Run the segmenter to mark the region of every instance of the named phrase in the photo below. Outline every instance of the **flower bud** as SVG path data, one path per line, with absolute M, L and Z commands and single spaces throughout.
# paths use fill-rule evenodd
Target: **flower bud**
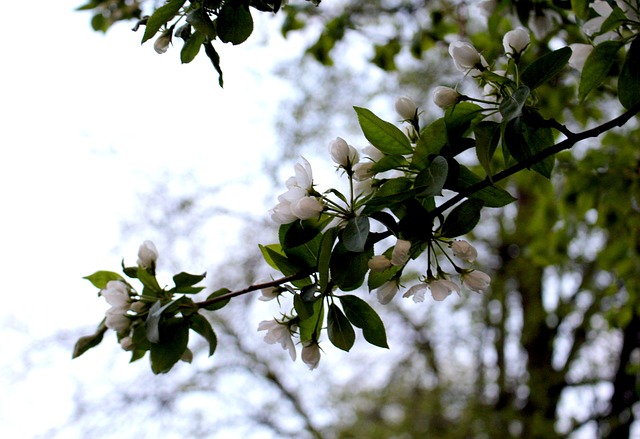
M 484 293 L 488 289 L 491 280 L 490 276 L 483 272 L 475 270 L 470 272 L 462 274 L 462 281 L 464 286 L 472 291 L 479 293 Z
M 157 38 L 154 44 L 154 50 L 159 54 L 163 54 L 167 52 L 168 48 L 172 41 L 172 29 L 168 29 L 170 30 L 165 31 L 161 36 Z
M 272 286 L 274 287 L 269 287 L 261 289 L 261 295 L 258 299 L 261 301 L 268 301 L 272 300 L 276 298 L 280 295 L 280 288 L 278 287 Z
M 371 178 L 376 174 L 370 171 L 374 164 L 375 163 L 371 162 L 361 162 L 356 164 L 353 168 L 354 178 L 359 181 L 364 181 Z
M 482 59 L 479 53 L 474 46 L 467 42 L 461 41 L 457 41 L 449 45 L 449 53 L 453 60 L 457 70 L 463 72 L 467 72 L 482 65 Z
M 454 291 L 460 294 L 460 287 L 455 283 L 451 281 L 444 279 L 432 280 L 434 281 L 429 282 L 429 289 L 431 290 L 432 296 L 436 301 L 443 301 L 447 297 Z
M 376 255 L 369 259 L 368 264 L 369 269 L 374 272 L 380 272 L 385 270 L 393 266 L 391 262 L 386 256 L 380 255 Z
M 398 98 L 395 103 L 395 109 L 398 114 L 405 120 L 412 120 L 416 117 L 418 107 L 412 99 L 403 96 Z
M 452 106 L 457 103 L 461 95 L 455 90 L 451 88 L 442 86 L 439 86 L 434 89 L 433 94 L 433 99 L 435 104 L 441 108 L 446 109 Z
M 530 37 L 529 33 L 525 28 L 520 27 L 506 33 L 503 38 L 503 46 L 506 54 L 516 57 L 520 55 L 528 46 L 530 42 Z
M 137 265 L 141 268 L 154 272 L 155 270 L 156 262 L 158 258 L 158 252 L 155 246 L 152 241 L 146 239 L 140 247 L 139 246 Z
M 338 137 L 330 143 L 329 150 L 332 160 L 343 168 L 349 168 L 357 163 L 359 159 L 359 155 L 356 149 L 352 146 L 347 144 L 345 140 L 339 137 Z
M 123 350 L 127 351 L 131 351 L 135 349 L 135 346 L 131 337 L 127 336 L 122 338 L 119 342 Z
M 312 370 L 318 367 L 319 362 L 321 357 L 320 352 L 319 345 L 315 342 L 306 342 L 303 346 L 301 353 L 301 357 L 303 362 Z
M 455 256 L 465 261 L 470 263 L 474 262 L 477 257 L 477 250 L 470 244 L 464 240 L 457 240 L 450 244 L 450 246 L 454 255 Z
M 392 253 L 391 263 L 395 266 L 400 266 L 405 265 L 409 258 L 409 253 L 411 246 L 411 242 L 404 240 L 397 240 L 397 241 Z
M 376 290 L 379 303 L 383 305 L 387 304 L 394 298 L 398 291 L 398 286 L 397 281 L 393 280 L 385 283 Z

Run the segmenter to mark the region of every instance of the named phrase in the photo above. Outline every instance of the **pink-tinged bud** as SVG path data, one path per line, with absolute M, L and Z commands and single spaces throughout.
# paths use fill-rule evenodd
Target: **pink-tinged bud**
M 409 258 L 409 253 L 411 246 L 411 242 L 404 240 L 397 240 L 397 241 L 392 253 L 391 262 L 394 266 L 400 266 L 405 265 Z
M 163 54 L 167 52 L 168 48 L 172 41 L 172 30 L 170 29 L 165 31 L 161 36 L 157 38 L 154 44 L 154 50 L 159 54 Z
M 368 264 L 369 269 L 375 272 L 380 272 L 392 267 L 393 265 L 389 259 L 385 256 L 381 255 L 376 255 L 369 259 Z
M 387 304 L 394 298 L 398 291 L 398 283 L 394 280 L 385 283 L 376 290 L 379 303 L 383 305 Z
M 462 274 L 462 281 L 464 286 L 470 290 L 479 293 L 484 293 L 488 289 L 491 280 L 490 276 L 483 272 L 475 270 L 468 273 Z
M 455 256 L 467 262 L 471 263 L 475 261 L 477 257 L 478 253 L 474 246 L 473 246 L 464 240 L 457 240 L 450 245 L 450 246 L 454 255 Z
M 153 242 L 149 240 L 145 240 L 139 248 L 138 255 L 137 265 L 141 268 L 152 271 L 154 271 L 159 254 Z
M 316 342 L 306 342 L 303 346 L 301 354 L 302 361 L 312 370 L 318 367 L 319 362 L 321 357 L 319 346 Z

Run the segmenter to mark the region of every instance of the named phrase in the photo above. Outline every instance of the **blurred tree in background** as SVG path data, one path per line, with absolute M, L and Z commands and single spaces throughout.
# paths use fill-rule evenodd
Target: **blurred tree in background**
M 507 186 L 518 201 L 504 208 L 484 211 L 481 224 L 470 234 L 490 268 L 491 288 L 488 293 L 441 303 L 393 303 L 386 309 L 377 308 L 388 328 L 391 351 L 372 354 L 369 346 L 348 355 L 332 352 L 337 358 L 312 374 L 289 374 L 273 350 L 248 341 L 242 333 L 250 321 L 251 299 L 241 301 L 224 318 L 216 315 L 216 328 L 231 345 L 209 365 L 202 366 L 169 392 L 205 392 L 217 388 L 221 374 L 236 373 L 249 383 L 258 382 L 276 391 L 273 400 L 246 401 L 245 412 L 238 416 L 237 425 L 260 424 L 282 437 L 404 438 L 529 437 L 553 438 L 571 436 L 623 438 L 638 433 L 640 354 L 640 136 L 636 117 L 626 125 L 558 155 L 551 181 L 531 171 L 520 172 Z M 309 42 L 299 65 L 280 66 L 276 71 L 298 89 L 297 97 L 284 103 L 279 128 L 282 134 L 282 150 L 270 152 L 264 168 L 275 176 L 281 164 L 309 151 L 304 145 L 323 145 L 336 136 L 358 140 L 356 118 L 350 106 L 365 104 L 387 113 L 396 94 L 409 95 L 420 104 L 424 126 L 440 114 L 428 97 L 435 86 L 450 85 L 468 94 L 479 93 L 471 81 L 455 75 L 446 51 L 449 42 L 462 36 L 470 41 L 490 60 L 502 52 L 502 35 L 520 25 L 533 31 L 531 46 L 523 56 L 533 60 L 554 49 L 576 43 L 588 43 L 580 27 L 599 15 L 588 1 L 507 1 L 487 2 L 379 0 L 312 3 L 245 2 L 257 10 L 276 10 L 284 35 L 302 34 Z M 624 61 L 622 55 L 603 73 L 607 76 L 586 100 L 577 100 L 580 72 L 568 70 L 539 91 L 538 110 L 545 116 L 576 130 L 609 120 L 622 111 L 616 94 L 639 91 L 617 89 L 615 81 Z M 93 29 L 104 31 L 115 21 L 141 18 L 160 2 L 95 1 L 83 7 L 93 11 Z M 266 274 L 250 248 L 237 262 L 244 271 L 229 273 L 229 285 L 245 285 Z M 221 425 L 209 422 L 211 415 L 202 410 L 189 425 L 194 435 L 211 436 Z M 268 224 L 244 218 L 248 230 L 276 230 Z M 464 163 L 481 169 L 473 154 Z M 201 203 L 198 195 L 188 195 L 188 203 Z M 637 1 L 624 3 L 638 12 Z M 194 215 L 178 209 L 173 215 Z M 202 230 L 208 217 L 201 214 Z

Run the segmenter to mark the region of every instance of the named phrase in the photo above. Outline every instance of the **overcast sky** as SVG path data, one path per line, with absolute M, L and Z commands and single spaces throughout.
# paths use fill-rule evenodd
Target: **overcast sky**
M 265 150 L 274 145 L 275 135 L 271 127 L 278 100 L 287 90 L 281 82 L 267 75 L 270 55 L 259 47 L 263 39 L 258 34 L 244 46 L 220 48 L 225 76 L 225 90 L 218 88 L 216 74 L 204 55 L 185 67 L 179 63 L 179 44 L 160 57 L 150 43 L 140 46 L 141 33 L 131 33 L 129 24 L 116 26 L 105 36 L 90 30 L 90 14 L 72 11 L 83 2 L 77 0 L 31 1 L 29 10 L 5 19 L 2 79 L 0 86 L 0 144 L 2 148 L 0 183 L 3 207 L 0 219 L 0 265 L 3 279 L 0 333 L 2 344 L 0 366 L 0 437 L 30 438 L 60 423 L 70 411 L 74 381 L 99 379 L 100 373 L 93 366 L 105 353 L 70 361 L 72 342 L 64 353 L 36 343 L 58 333 L 96 326 L 108 306 L 96 299 L 95 290 L 83 277 L 99 269 L 117 270 L 122 256 L 134 263 L 139 242 L 122 242 L 120 233 L 122 221 L 145 217 L 136 197 L 161 179 L 190 175 L 203 185 L 233 182 L 237 209 L 265 212 L 262 205 L 270 186 L 258 177 Z M 223 245 L 230 236 L 219 230 L 217 237 Z M 284 44 L 275 32 L 270 44 Z M 281 54 L 297 52 L 284 45 Z

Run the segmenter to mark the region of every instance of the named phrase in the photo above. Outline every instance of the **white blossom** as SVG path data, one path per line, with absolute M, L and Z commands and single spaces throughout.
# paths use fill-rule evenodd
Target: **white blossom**
M 163 54 L 167 52 L 168 48 L 172 41 L 172 32 L 173 31 L 169 30 L 165 32 L 159 37 L 158 37 L 154 43 L 154 50 L 159 54 Z
M 410 97 L 403 96 L 396 99 L 395 104 L 395 109 L 398 114 L 405 120 L 412 120 L 415 118 L 418 108 L 416 104 Z
M 583 44 L 575 43 L 568 46 L 572 49 L 572 54 L 568 62 L 571 67 L 581 72 L 587 59 L 593 50 L 593 46 L 589 44 Z
M 398 283 L 394 280 L 384 283 L 382 286 L 378 287 L 376 291 L 378 300 L 380 304 L 385 305 L 387 304 L 394 298 L 398 291 Z
M 276 298 L 280 295 L 280 291 L 279 287 L 273 286 L 272 287 L 268 287 L 261 289 L 261 295 L 258 299 L 261 301 L 270 301 Z
M 291 211 L 291 204 L 288 200 L 283 200 L 270 210 L 269 213 L 273 221 L 279 224 L 288 224 L 298 219 Z
M 363 152 L 374 162 L 376 162 L 383 158 L 385 154 L 373 145 L 369 145 L 363 148 Z
M 433 94 L 433 100 L 435 104 L 441 108 L 446 109 L 452 106 L 457 103 L 461 95 L 455 90 L 449 87 L 439 86 L 434 89 Z
M 296 357 L 296 352 L 295 348 L 288 325 L 281 323 L 274 319 L 273 320 L 261 321 L 258 326 L 258 331 L 266 330 L 267 332 L 264 338 L 264 341 L 270 344 L 280 343 L 283 349 L 288 351 L 291 358 L 294 362 Z
M 503 38 L 503 46 L 506 54 L 516 56 L 520 55 L 528 46 L 530 42 L 530 35 L 528 31 L 521 27 L 519 27 L 506 33 Z
M 106 318 L 105 324 L 109 328 L 119 332 L 123 331 L 129 328 L 131 321 L 126 315 L 131 303 L 128 288 L 124 282 L 118 280 L 108 281 L 105 289 L 101 290 L 101 294 L 111 307 L 105 314 Z
M 154 271 L 159 254 L 153 242 L 149 240 L 145 240 L 141 246 L 139 247 L 137 265 L 141 268 L 149 270 Z
M 435 279 L 429 281 L 426 283 L 422 283 L 412 286 L 402 297 L 412 297 L 414 302 L 423 302 L 425 293 L 428 288 L 431 292 L 433 299 L 440 302 L 450 295 L 452 291 L 460 292 L 460 287 L 454 282 L 444 279 Z
M 488 289 L 491 280 L 490 276 L 481 271 L 475 270 L 468 273 L 465 273 L 461 276 L 463 284 L 468 289 L 477 293 L 484 293 Z
M 301 355 L 302 361 L 312 370 L 318 367 L 319 362 L 321 357 L 319 346 L 316 342 L 309 341 L 303 344 Z
M 375 163 L 371 162 L 359 162 L 352 168 L 354 173 L 354 178 L 358 181 L 363 181 L 371 179 L 376 173 L 371 172 L 371 169 Z
M 382 255 L 376 255 L 369 259 L 368 264 L 370 270 L 376 272 L 380 272 L 385 270 L 393 266 L 392 262 L 386 256 Z
M 584 33 L 590 36 L 600 31 L 601 27 L 604 22 L 609 16 L 613 11 L 613 9 L 607 1 L 595 1 L 589 5 L 598 15 L 598 17 L 594 17 L 583 24 L 582 29 Z
M 135 347 L 133 341 L 133 340 L 130 336 L 126 336 L 126 337 L 121 338 L 119 342 L 123 350 L 128 351 L 132 351 Z
M 478 253 L 474 246 L 473 246 L 464 240 L 457 240 L 450 244 L 450 246 L 454 255 L 455 256 L 467 262 L 471 263 L 475 261 L 477 257 Z
M 315 197 L 308 196 L 304 196 L 295 202 L 291 204 L 290 209 L 292 214 L 298 218 L 303 220 L 318 217 L 323 210 L 323 206 L 319 198 Z
M 329 144 L 329 150 L 332 160 L 337 164 L 344 168 L 350 167 L 359 162 L 359 152 L 352 146 L 347 144 L 345 140 L 339 137 L 338 137 Z
M 453 60 L 457 70 L 463 72 L 470 72 L 474 70 L 478 70 L 479 67 L 486 67 L 486 61 L 481 56 L 474 46 L 467 42 L 461 41 L 457 41 L 449 44 L 449 53 Z
M 391 261 L 392 265 L 401 266 L 405 264 L 409 259 L 409 253 L 411 246 L 411 242 L 409 241 L 398 239 L 392 253 Z

